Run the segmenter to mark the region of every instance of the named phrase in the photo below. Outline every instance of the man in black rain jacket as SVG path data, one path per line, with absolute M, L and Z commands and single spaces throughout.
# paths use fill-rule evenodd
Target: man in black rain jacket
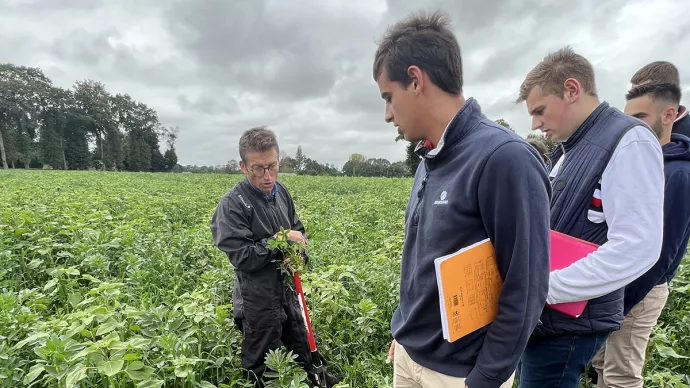
M 283 345 L 297 355 L 297 360 L 305 369 L 313 382 L 313 371 L 305 324 L 296 292 L 286 284 L 286 275 L 280 272 L 279 265 L 284 259 L 282 252 L 277 248 L 269 249 L 269 241 L 277 238 L 276 234 L 283 228 L 289 230 L 288 239 L 293 242 L 306 243 L 304 226 L 297 215 L 292 198 L 284 185 L 277 181 L 279 149 L 275 135 L 268 129 L 261 127 L 248 130 L 241 137 L 239 145 L 241 159 L 240 166 L 246 178 L 235 185 L 220 201 L 211 220 L 211 231 L 215 246 L 228 255 L 229 259 L 235 270 L 235 277 L 233 298 L 234 318 L 243 335 L 242 348 L 242 367 L 248 370 L 257 387 L 263 387 L 261 380 L 266 368 L 264 361 L 267 353 Z M 329 374 L 326 378 L 329 387 L 339 381 Z

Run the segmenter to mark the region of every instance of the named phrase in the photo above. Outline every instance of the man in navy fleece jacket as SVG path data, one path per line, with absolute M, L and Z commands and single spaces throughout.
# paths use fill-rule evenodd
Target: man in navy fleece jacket
M 389 351 L 394 360 L 394 387 L 399 388 L 412 387 L 435 388 L 454 387 L 487 388 L 512 387 L 514 371 L 545 304 L 549 278 L 550 185 L 544 165 L 538 153 L 519 136 L 486 118 L 476 100 L 464 98 L 462 91 L 462 70 L 460 49 L 445 15 L 436 14 L 416 14 L 396 24 L 387 31 L 375 55 L 373 74 L 386 105 L 385 120 L 393 123 L 406 140 L 419 143 L 416 152 L 423 160 L 416 172 L 405 216 L 405 237 L 401 267 L 400 301 L 391 323 L 394 340 Z M 443 339 L 434 260 L 487 238 L 494 244 L 497 265 L 504 284 L 499 298 L 497 315 L 492 323 L 452 343 Z

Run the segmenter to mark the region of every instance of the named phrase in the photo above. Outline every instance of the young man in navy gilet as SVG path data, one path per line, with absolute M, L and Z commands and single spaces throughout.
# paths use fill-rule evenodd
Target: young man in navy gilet
M 561 145 L 549 156 L 553 164 L 550 174 L 553 192 L 551 200 L 551 229 L 600 245 L 596 251 L 564 269 L 551 272 L 547 304 L 588 300 L 588 304 L 580 317 L 572 318 L 546 306 L 522 357 L 519 369 L 519 388 L 577 388 L 584 369 L 612 332 L 619 329 L 623 320 L 624 287 L 651 268 L 659 256 L 662 239 L 664 176 L 662 151 L 656 136 L 642 121 L 626 115 L 598 99 L 593 69 L 589 61 L 568 47 L 549 55 L 528 74 L 520 89 L 519 101 L 525 101 L 532 120 L 532 128 L 540 130 Z

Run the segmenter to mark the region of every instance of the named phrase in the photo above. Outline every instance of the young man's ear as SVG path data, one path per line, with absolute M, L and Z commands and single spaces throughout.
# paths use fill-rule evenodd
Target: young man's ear
M 570 102 L 575 102 L 580 97 L 581 91 L 581 84 L 577 79 L 573 78 L 568 78 L 564 83 L 564 98 Z
M 423 74 L 421 70 L 418 66 L 413 65 L 408 68 L 408 75 L 411 79 L 411 83 L 408 87 L 412 87 L 413 93 L 417 94 L 421 91 L 424 82 L 423 78 Z
M 671 125 L 675 120 L 677 116 L 677 108 L 673 107 L 674 106 L 669 106 L 662 112 L 661 121 L 662 119 L 662 124 L 667 125 Z

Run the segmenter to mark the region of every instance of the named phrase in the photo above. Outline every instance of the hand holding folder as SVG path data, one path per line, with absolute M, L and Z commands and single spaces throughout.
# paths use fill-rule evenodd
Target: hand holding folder
M 598 249 L 598 245 L 558 232 L 551 230 L 550 266 L 550 270 L 553 271 L 565 268 L 585 257 Z M 580 316 L 587 304 L 587 301 L 576 302 L 547 305 L 551 309 L 558 311 L 571 317 L 576 318 Z

